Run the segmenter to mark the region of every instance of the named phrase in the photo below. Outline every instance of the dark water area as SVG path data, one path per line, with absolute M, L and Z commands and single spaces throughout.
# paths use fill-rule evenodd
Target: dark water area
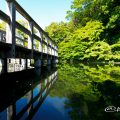
M 16 72 L 18 73 L 4 75 L 4 74 L 0 76 L 0 120 L 120 120 L 120 65 L 116 65 L 110 64 L 112 65 L 102 64 L 86 64 L 79 63 L 75 64 L 66 64 L 58 65 L 57 69 L 52 69 L 46 70 L 48 69 L 41 70 L 42 72 L 40 76 L 36 75 L 33 69 L 21 72 Z

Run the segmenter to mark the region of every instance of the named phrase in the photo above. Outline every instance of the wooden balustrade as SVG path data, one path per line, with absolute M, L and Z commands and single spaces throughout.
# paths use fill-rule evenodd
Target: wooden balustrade
M 16 2 L 18 1 L 12 0 L 6 0 L 7 4 L 7 13 L 4 13 L 4 12 L 0 10 L 0 19 L 6 22 L 7 25 L 6 30 L 7 31 L 0 30 L 0 41 L 7 43 L 11 49 L 9 51 L 9 57 L 12 58 L 20 57 L 16 55 L 20 54 L 21 53 L 16 50 L 20 49 L 23 50 L 22 47 L 25 49 L 27 49 L 31 51 L 30 53 L 31 58 L 35 57 L 35 55 L 34 54 L 36 50 L 40 55 L 40 52 L 42 56 L 43 54 L 49 56 L 57 57 L 58 55 L 58 48 L 54 41 L 50 38 L 46 32 L 41 28 L 27 12 Z M 17 11 L 21 15 L 26 19 L 28 23 L 28 27 L 27 28 L 21 24 L 17 21 L 16 20 L 16 15 Z M 18 30 L 22 32 L 27 36 L 26 38 L 24 37 L 17 36 L 16 33 L 17 29 Z M 38 33 L 36 36 L 33 29 L 35 28 L 38 32 Z M 21 48 L 15 49 L 19 46 L 21 46 Z M 21 42 L 21 44 L 18 43 Z M 2 44 L 1 42 L 0 44 Z

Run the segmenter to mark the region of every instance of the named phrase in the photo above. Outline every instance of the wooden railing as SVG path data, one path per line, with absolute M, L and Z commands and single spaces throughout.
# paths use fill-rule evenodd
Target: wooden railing
M 54 41 L 50 38 L 46 32 L 41 28 L 27 12 L 16 2 L 18 1 L 12 0 L 6 0 L 7 4 L 7 13 L 4 13 L 4 12 L 0 10 L 0 19 L 7 23 L 6 31 L 0 30 L 0 41 L 3 41 L 12 45 L 11 49 L 13 57 L 15 57 L 15 51 L 16 53 L 15 46 L 18 45 L 19 45 L 27 49 L 30 49 L 31 51 L 31 55 L 34 51 L 38 51 L 38 52 L 47 54 L 53 56 L 57 57 L 58 55 L 58 48 Z M 27 28 L 21 24 L 16 20 L 16 14 L 17 12 L 21 15 L 27 20 L 28 24 Z M 25 37 L 22 38 L 16 35 L 16 31 L 18 30 L 22 32 L 27 35 L 26 39 Z M 35 28 L 38 32 L 39 34 L 37 35 L 35 34 L 34 29 Z M 19 42 L 20 40 L 20 44 Z
M 2 42 L 6 42 L 6 35 L 5 31 L 1 30 L 0 31 L 0 41 Z

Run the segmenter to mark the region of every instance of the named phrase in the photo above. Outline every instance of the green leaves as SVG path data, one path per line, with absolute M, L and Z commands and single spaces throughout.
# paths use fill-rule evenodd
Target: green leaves
M 70 59 L 84 60 L 82 59 L 87 57 L 84 57 L 86 53 L 85 51 L 88 49 L 89 50 L 88 46 L 89 48 L 94 42 L 99 40 L 100 38 L 100 34 L 104 31 L 104 27 L 103 27 L 101 22 L 97 21 L 91 21 L 87 23 L 86 26 L 78 29 L 74 32 L 73 31 L 72 35 L 69 35 L 69 39 L 68 42 L 65 42 L 65 40 L 61 43 L 59 45 L 59 54 L 61 58 Z
M 110 59 L 105 56 L 109 56 L 107 55 L 111 54 L 111 50 L 110 46 L 106 43 L 102 41 L 100 41 L 95 43 L 94 43 L 90 48 L 85 51 L 86 54 L 84 58 L 90 58 L 88 59 L 94 58 L 98 60 L 102 59 L 103 61 L 103 59 L 108 60 Z
M 78 30 L 74 32 L 79 36 L 77 37 L 83 41 L 85 40 L 86 41 L 96 41 L 100 39 L 100 35 L 102 31 L 103 33 L 104 27 L 103 28 L 102 23 L 98 21 L 89 21 L 91 22 L 87 22 L 86 26 L 81 28 L 82 29 L 78 29 Z
M 59 23 L 56 23 L 55 22 L 51 23 L 48 27 L 45 28 L 46 32 L 48 32 L 49 36 L 57 43 L 58 43 L 64 40 L 69 33 L 70 33 L 71 29 L 71 25 L 63 22 Z
M 68 24 L 63 22 L 59 23 L 52 23 L 51 25 L 46 28 L 46 30 L 49 34 L 53 40 L 57 42 L 59 47 L 59 58 L 63 60 L 74 60 L 95 61 L 119 61 L 120 59 L 120 6 L 120 2 L 119 2 L 115 0 L 73 0 L 72 5 L 71 3 L 71 8 L 72 9 L 67 12 L 67 17 L 69 20 Z

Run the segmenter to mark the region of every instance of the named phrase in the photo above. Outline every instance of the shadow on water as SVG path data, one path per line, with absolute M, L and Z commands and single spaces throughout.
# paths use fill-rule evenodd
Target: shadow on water
M 2 74 L 0 77 L 0 120 L 9 120 L 28 119 L 28 120 L 32 119 L 32 118 L 41 105 L 44 100 L 48 94 L 51 88 L 51 87 L 56 80 L 57 78 L 57 73 L 56 69 L 52 69 L 51 71 L 44 71 L 41 76 L 36 75 L 35 70 L 36 69 L 29 69 L 31 70 L 27 70 L 19 72 L 6 74 Z

